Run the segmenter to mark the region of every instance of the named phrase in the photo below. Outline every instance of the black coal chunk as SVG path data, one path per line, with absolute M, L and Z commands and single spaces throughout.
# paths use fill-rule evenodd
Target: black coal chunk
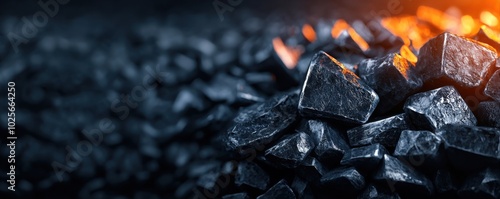
M 340 163 L 343 165 L 351 165 L 361 172 L 367 172 L 371 171 L 377 167 L 377 166 L 383 158 L 385 154 L 389 154 L 387 150 L 381 145 L 377 143 L 371 145 L 354 148 L 346 152 Z
M 250 199 L 250 197 L 247 193 L 241 192 L 243 193 L 238 193 L 226 195 L 221 198 L 223 199 Z
M 459 183 L 453 174 L 448 170 L 437 170 L 435 176 L 434 180 L 434 184 L 436 191 L 439 195 L 444 197 L 448 196 L 448 198 L 457 198 L 456 192 L 458 191 L 459 187 Z
M 211 100 L 215 102 L 225 102 L 231 104 L 237 102 L 244 104 L 249 104 L 264 101 L 263 97 L 258 93 L 249 85 L 243 80 L 232 77 L 223 73 L 218 73 L 212 80 L 209 85 L 206 85 L 198 83 L 201 91 Z
M 368 85 L 373 88 L 380 98 L 380 101 L 376 109 L 376 112 L 384 113 L 392 109 L 397 105 L 404 101 L 407 97 L 417 90 L 422 86 L 422 81 L 417 77 L 414 65 L 405 58 L 395 52 L 386 56 L 379 58 L 364 60 L 359 64 L 358 73 L 361 79 Z
M 290 136 L 285 137 L 275 145 L 265 151 L 265 156 L 267 160 L 271 162 L 287 168 L 294 168 L 298 166 L 312 151 L 314 147 L 314 143 L 310 137 L 310 136 L 305 133 L 301 132 Z
M 396 193 L 392 192 L 392 194 L 390 190 L 387 190 L 381 189 L 371 184 L 367 186 L 363 191 L 357 198 L 360 199 L 369 199 L 367 198 L 374 199 L 400 199 L 400 196 Z
M 499 102 L 500 102 L 500 70 L 497 70 L 492 76 L 488 82 L 484 91 L 485 95 L 486 95 Z
M 257 197 L 257 199 L 273 199 L 277 198 L 290 199 L 294 199 L 296 198 L 294 193 L 292 189 L 289 187 L 284 179 L 282 179 L 263 194 Z
M 372 144 L 376 143 L 380 143 L 386 147 L 395 147 L 402 131 L 409 129 L 405 113 L 397 115 L 377 121 L 365 124 L 347 131 L 347 135 L 351 146 L 360 146 Z
M 235 184 L 240 187 L 245 188 L 245 187 L 249 187 L 260 190 L 264 190 L 268 187 L 269 181 L 270 180 L 268 174 L 260 167 L 256 164 L 252 162 L 243 161 L 238 164 L 238 167 L 236 171 L 235 180 Z
M 323 187 L 327 188 L 329 190 L 346 196 L 350 196 L 354 195 L 365 187 L 365 180 L 363 176 L 353 167 L 338 167 L 324 175 L 320 180 Z
M 412 166 L 425 168 L 431 171 L 435 170 L 437 168 L 444 166 L 443 157 L 440 148 L 442 141 L 440 138 L 433 133 L 428 131 L 420 131 L 406 130 L 402 132 L 399 140 L 393 155 L 398 158 L 402 158 L 409 162 Z
M 379 101 L 378 95 L 355 74 L 344 66 L 334 58 L 322 51 L 314 55 L 311 61 L 307 75 L 301 92 L 298 109 L 301 115 L 311 117 L 331 118 L 354 123 L 365 123 L 371 115 Z
M 295 177 L 292 183 L 291 187 L 297 197 L 297 199 L 313 199 L 314 197 L 311 185 L 308 181 L 299 177 Z
M 296 170 L 297 174 L 309 182 L 317 183 L 322 176 L 328 171 L 326 169 L 316 158 L 308 156 L 305 159 L 302 163 L 302 164 L 298 166 Z
M 487 126 L 491 127 L 500 128 L 500 102 L 492 101 L 487 101 L 483 102 L 480 102 L 476 110 L 476 116 L 478 120 L 478 125 L 483 126 Z
M 461 189 L 458 191 L 459 195 L 465 198 L 472 198 L 491 199 L 495 199 L 500 198 L 500 169 L 496 168 L 487 168 L 479 172 L 468 177 L 463 184 Z
M 462 87 L 478 87 L 484 80 L 488 72 L 495 62 L 496 57 L 496 53 L 494 49 L 488 46 L 473 40 L 462 37 L 449 33 L 443 33 L 428 41 L 420 50 L 416 67 L 424 81 L 444 78 L 455 82 Z
M 300 129 L 309 134 L 313 139 L 316 145 L 314 151 L 320 161 L 331 164 L 337 164 L 343 156 L 345 151 L 349 149 L 349 146 L 343 138 L 342 139 L 341 133 L 337 128 L 332 127 L 325 122 L 317 120 L 308 120 Z
M 230 127 L 226 136 L 226 144 L 229 150 L 241 149 L 247 147 L 255 148 L 266 144 L 278 138 L 283 132 L 287 128 L 296 120 L 297 112 L 298 92 L 292 92 L 285 95 L 281 95 L 272 98 L 263 103 L 261 103 L 248 107 L 241 111 L 233 121 L 232 127 Z
M 435 133 L 444 141 L 447 156 L 453 166 L 460 170 L 475 170 L 484 168 L 490 165 L 494 165 L 500 158 L 500 129 L 485 127 L 481 127 L 461 125 L 445 125 Z
M 396 158 L 389 155 L 384 155 L 384 160 L 380 167 L 374 176 L 374 180 L 381 186 L 394 190 L 399 193 L 402 198 L 412 197 L 419 196 L 428 196 L 432 195 L 433 191 L 433 186 L 431 181 L 427 179 L 424 175 L 418 172 L 413 168 L 408 166 L 400 161 Z
M 429 91 L 416 94 L 408 98 L 403 108 L 410 118 L 413 124 L 418 128 L 424 130 L 429 130 L 433 131 L 447 124 L 453 124 L 476 125 L 477 121 L 475 117 L 465 102 L 455 88 L 451 86 L 446 86 Z

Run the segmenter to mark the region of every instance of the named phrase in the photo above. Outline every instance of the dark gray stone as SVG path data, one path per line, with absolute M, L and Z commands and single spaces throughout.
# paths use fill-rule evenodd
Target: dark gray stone
M 224 199 L 250 199 L 250 196 L 246 193 L 242 192 L 244 193 L 238 193 L 225 195 L 221 198 Z
M 440 147 L 442 142 L 440 138 L 433 133 L 428 131 L 420 131 L 406 130 L 401 133 L 400 138 L 393 154 L 396 158 L 402 158 L 409 162 L 412 166 L 417 167 L 427 168 L 431 171 L 444 166 L 442 152 Z
M 387 150 L 381 145 L 377 143 L 371 145 L 354 148 L 346 152 L 340 163 L 343 165 L 350 165 L 354 167 L 361 172 L 369 172 L 375 169 L 383 158 L 385 154 L 389 154 Z
M 487 168 L 477 173 L 470 176 L 466 179 L 458 193 L 462 198 L 471 198 L 492 199 L 496 199 L 500 198 L 500 171 L 497 166 L 497 168 Z
M 295 199 L 296 197 L 293 191 L 287 184 L 285 180 L 283 180 L 285 179 L 281 180 L 269 189 L 268 191 L 261 195 L 256 198 L 259 199 L 273 199 L 277 198 L 290 199 Z
M 236 171 L 235 180 L 235 184 L 240 187 L 249 187 L 260 190 L 265 190 L 268 186 L 270 178 L 269 177 L 267 173 L 260 167 L 256 164 L 252 162 L 243 161 L 238 164 L 238 167 Z
M 294 168 L 298 166 L 309 154 L 314 148 L 314 143 L 310 137 L 305 133 L 300 132 L 290 136 L 288 136 L 283 139 L 275 145 L 265 151 L 265 156 L 267 160 L 274 163 L 287 168 Z
M 490 47 L 488 47 L 476 41 L 462 37 L 449 33 L 443 33 L 428 41 L 420 50 L 416 66 L 424 81 L 445 78 L 453 81 L 462 87 L 476 87 L 483 83 L 488 72 L 493 65 L 497 56 L 495 51 Z
M 405 113 L 397 115 L 377 121 L 365 124 L 347 131 L 347 135 L 351 146 L 360 146 L 378 143 L 390 148 L 395 147 L 402 131 L 409 129 Z
M 415 127 L 419 129 L 435 131 L 437 129 L 447 124 L 453 124 L 476 125 L 477 121 L 475 117 L 465 102 L 455 88 L 451 86 L 446 86 L 429 91 L 416 94 L 408 98 L 404 106 L 404 110 L 408 115 Z
M 322 177 L 320 181 L 323 187 L 327 188 L 331 191 L 336 192 L 343 195 L 350 196 L 354 195 L 365 187 L 365 180 L 363 176 L 353 167 L 339 167 L 329 172 Z
M 457 180 L 453 174 L 448 170 L 437 170 L 435 176 L 434 181 L 434 185 L 437 193 L 441 195 L 442 196 L 455 196 L 456 199 L 456 192 L 457 192 L 459 188 L 459 184 Z
M 484 168 L 490 165 L 494 165 L 500 158 L 500 129 L 485 127 L 481 127 L 461 125 L 446 125 L 439 129 L 436 133 L 443 140 L 447 156 L 453 166 L 460 170 L 476 170 Z
M 260 103 L 246 108 L 239 113 L 233 121 L 232 127 L 231 125 L 226 136 L 226 146 L 231 150 L 241 149 L 247 147 L 255 148 L 267 144 L 276 139 L 296 120 L 297 112 L 297 108 L 298 92 L 292 92 L 285 95 L 281 95 L 272 98 L 263 103 Z
M 349 146 L 341 136 L 341 132 L 337 129 L 332 127 L 325 122 L 317 120 L 307 120 L 300 130 L 304 131 L 310 135 L 314 141 L 316 145 L 314 151 L 318 158 L 322 162 L 326 162 L 333 165 L 338 163 L 344 154 L 345 151 L 349 149 Z
M 322 176 L 328 171 L 326 169 L 316 158 L 308 156 L 310 157 L 306 157 L 302 164 L 298 166 L 296 170 L 297 174 L 298 175 L 305 179 L 309 182 L 317 183 Z
M 497 70 L 492 76 L 486 85 L 486 87 L 484 91 L 484 94 L 490 97 L 498 102 L 500 102 L 500 70 Z
M 364 190 L 357 198 L 360 199 L 400 199 L 399 195 L 396 193 L 392 193 L 389 191 L 385 190 L 381 190 L 375 186 L 373 185 L 368 185 Z
M 375 174 L 373 178 L 377 183 L 380 186 L 386 187 L 393 191 L 396 191 L 402 198 L 420 196 L 428 196 L 432 195 L 433 191 L 433 186 L 431 181 L 427 179 L 424 175 L 418 172 L 412 168 L 403 163 L 396 158 L 389 155 L 384 155 L 384 159 L 379 169 Z
M 378 95 L 355 74 L 344 66 L 334 58 L 322 51 L 314 55 L 310 65 L 302 90 L 299 101 L 299 111 L 303 116 L 312 117 L 330 118 L 355 123 L 365 123 L 371 115 L 379 101 Z
M 297 199 L 313 199 L 314 197 L 311 187 L 311 184 L 306 180 L 299 177 L 295 177 L 292 183 L 291 187 L 297 197 Z
M 491 127 L 500 128 L 500 102 L 492 101 L 488 101 L 484 102 L 480 102 L 476 110 L 475 114 L 478 120 L 478 125 L 483 126 L 487 126 Z
M 422 86 L 422 82 L 416 74 L 415 66 L 405 58 L 395 52 L 380 58 L 363 60 L 359 65 L 358 72 L 361 79 L 368 85 L 373 88 L 380 98 L 380 101 L 376 109 L 377 112 L 384 113 L 392 109 L 406 99 L 410 95 L 416 91 Z

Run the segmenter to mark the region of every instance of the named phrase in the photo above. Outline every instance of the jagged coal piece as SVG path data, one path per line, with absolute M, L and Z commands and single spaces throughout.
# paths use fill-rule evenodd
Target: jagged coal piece
M 317 156 L 320 161 L 328 164 L 329 165 L 334 165 L 339 162 L 343 155 L 345 151 L 349 149 L 349 146 L 341 135 L 341 131 L 336 128 L 334 128 L 327 123 L 323 121 L 317 120 L 307 120 L 299 129 L 307 133 L 312 137 L 314 141 L 316 146 L 314 152 Z
M 353 167 L 339 167 L 334 169 L 326 174 L 321 178 L 321 185 L 331 191 L 336 192 L 340 195 L 349 196 L 355 196 L 358 191 L 362 190 L 365 186 L 365 178 Z
M 458 193 L 461 197 L 466 198 L 474 198 L 489 199 L 493 199 L 500 198 L 500 170 L 497 166 L 497 168 L 487 168 L 481 171 L 471 175 L 467 177 L 461 188 Z
M 415 127 L 420 129 L 433 131 L 447 124 L 453 124 L 476 125 L 477 121 L 475 117 L 465 102 L 455 88 L 451 86 L 447 86 L 439 88 L 433 90 L 416 94 L 408 98 L 404 106 L 405 113 L 407 113 Z
M 277 198 L 290 199 L 295 199 L 296 197 L 293 191 L 287 184 L 285 180 L 283 180 L 285 179 L 281 180 L 273 186 L 267 191 L 263 194 L 257 197 L 257 199 L 273 199 Z
M 441 146 L 442 141 L 440 137 L 429 131 L 418 131 L 406 130 L 402 132 L 399 140 L 393 155 L 398 158 L 402 158 L 411 163 L 415 167 L 422 167 L 428 169 L 429 171 L 433 171 L 440 167 L 444 167 L 444 161 L 445 157 L 442 155 Z
M 319 180 L 327 171 L 327 170 L 322 164 L 322 163 L 315 158 L 310 156 L 309 157 L 308 155 L 302 163 L 302 164 L 298 166 L 296 170 L 297 174 L 309 182 L 315 183 L 319 182 Z
M 373 171 L 378 165 L 383 158 L 385 154 L 390 154 L 381 144 L 376 143 L 371 145 L 354 148 L 346 152 L 341 161 L 341 165 L 351 165 L 355 167 L 359 172 L 365 173 Z
M 309 154 L 313 150 L 315 145 L 310 136 L 305 133 L 301 132 L 284 138 L 275 145 L 265 151 L 265 156 L 267 160 L 275 164 L 288 168 L 294 168 L 298 166 Z
M 492 76 L 486 85 L 486 87 L 484 91 L 484 94 L 490 97 L 498 102 L 500 102 L 500 70 L 497 70 Z
M 492 101 L 484 101 L 486 102 L 481 102 L 479 103 L 475 113 L 476 116 L 478 121 L 478 125 L 483 126 L 487 126 L 491 127 L 500 128 L 500 102 Z
M 300 96 L 298 108 L 301 115 L 308 117 L 330 118 L 355 123 L 365 123 L 371 115 L 379 101 L 378 95 L 355 74 L 344 66 L 334 58 L 324 52 L 320 52 L 314 55 L 311 61 L 307 75 Z
M 361 125 L 361 126 L 348 130 L 347 133 L 349 140 L 350 146 L 360 146 L 372 144 L 379 143 L 387 147 L 395 147 L 402 131 L 410 128 L 407 121 L 406 114 L 403 113 L 377 121 Z
M 235 176 L 235 184 L 238 186 L 243 188 L 248 187 L 255 189 L 261 190 L 265 190 L 268 186 L 270 178 L 268 174 L 259 166 L 255 163 L 246 161 L 241 161 L 238 165 Z

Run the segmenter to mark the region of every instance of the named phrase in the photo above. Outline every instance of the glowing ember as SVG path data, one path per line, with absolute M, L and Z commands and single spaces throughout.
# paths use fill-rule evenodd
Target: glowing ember
M 498 42 L 496 43 L 500 43 L 500 32 L 497 32 L 488 27 L 483 25 L 484 26 L 481 26 L 482 31 L 489 37 L 487 38 L 493 39 L 491 40 Z
M 499 23 L 499 22 L 496 16 L 491 13 L 487 11 L 483 11 L 482 13 L 481 11 L 480 18 L 481 22 L 488 26 L 493 27 L 497 26 Z
M 405 16 L 403 17 L 390 17 L 382 19 L 381 24 L 394 35 L 399 37 L 403 39 L 405 45 L 409 46 L 411 45 L 417 49 L 419 49 L 424 43 L 436 35 L 431 33 L 431 29 L 423 23 L 413 16 Z
M 449 31 L 450 31 L 458 27 L 459 27 L 460 22 L 461 21 L 452 15 L 441 11 L 437 9 L 425 6 L 419 6 L 416 15 L 418 19 L 429 23 L 442 30 Z
M 313 42 L 316 40 L 316 33 L 311 25 L 307 24 L 304 24 L 302 28 L 302 33 L 305 38 L 310 42 L 312 43 Z
M 331 34 L 333 38 L 338 38 L 339 36 L 342 32 L 343 31 L 351 27 L 344 20 L 340 19 L 336 21 L 331 31 Z
M 417 64 L 416 63 L 418 59 L 417 56 L 413 53 L 409 47 L 405 45 L 403 45 L 400 49 L 400 55 L 405 58 L 410 62 L 413 64 Z
M 301 55 L 303 51 L 303 49 L 296 47 L 298 48 L 289 47 L 285 45 L 281 38 L 277 37 L 278 38 L 274 38 L 272 42 L 274 50 L 278 56 L 282 61 L 287 68 L 291 69 L 295 68 Z
M 357 45 L 364 51 L 368 50 L 369 46 L 369 45 L 353 28 L 345 21 L 341 19 L 337 20 L 332 28 L 331 33 L 331 34 L 333 38 L 338 38 L 343 31 L 347 31 L 348 33 Z
M 410 68 L 410 66 L 404 57 L 400 55 L 396 54 L 394 57 L 393 62 L 393 64 L 399 72 L 403 75 L 405 79 L 409 79 L 408 72 L 408 71 Z

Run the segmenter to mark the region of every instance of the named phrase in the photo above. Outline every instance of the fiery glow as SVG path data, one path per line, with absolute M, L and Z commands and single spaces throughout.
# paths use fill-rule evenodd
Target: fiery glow
M 418 59 L 417 56 L 413 53 L 409 47 L 405 45 L 403 45 L 400 49 L 400 55 L 405 58 L 410 62 L 413 64 L 417 64 L 416 63 Z
M 499 21 L 496 16 L 491 13 L 487 11 L 482 11 L 480 15 L 480 21 L 486 25 L 492 27 L 494 27 L 498 25 L 499 23 Z
M 460 20 L 455 17 L 454 16 L 441 11 L 437 9 L 426 6 L 418 6 L 416 15 L 418 19 L 429 23 L 442 30 L 449 31 L 450 31 L 460 26 Z
M 304 24 L 302 28 L 302 33 L 305 38 L 310 42 L 312 43 L 313 42 L 316 40 L 316 33 L 311 25 L 307 24 Z
M 282 61 L 287 68 L 291 69 L 295 68 L 301 55 L 303 51 L 301 48 L 297 48 L 289 47 L 285 45 L 281 38 L 277 37 L 278 38 L 274 38 L 272 42 L 274 50 L 278 56 Z
M 332 37 L 337 39 L 342 32 L 343 31 L 349 28 L 350 28 L 349 24 L 343 20 L 342 19 L 338 19 L 340 20 L 337 20 L 332 28 L 331 33 Z
M 348 31 L 348 32 L 353 40 L 354 40 L 359 47 L 364 51 L 368 50 L 369 46 L 369 44 L 356 32 L 353 28 L 349 28 Z
M 334 38 L 338 38 L 343 31 L 347 31 L 347 32 L 358 46 L 364 51 L 368 50 L 369 46 L 369 44 L 352 28 L 346 21 L 339 19 L 341 20 L 337 20 L 332 28 L 331 33 L 332 37 Z
M 382 19 L 381 23 L 386 29 L 390 31 L 393 35 L 398 36 L 403 39 L 405 45 L 410 46 L 410 44 L 418 50 L 427 41 L 431 38 L 435 36 L 435 35 L 431 33 L 431 29 L 423 23 L 419 21 L 416 17 L 412 16 L 404 16 L 402 17 L 390 17 Z
M 400 55 L 396 54 L 394 57 L 393 62 L 393 64 L 403 76 L 407 79 L 409 78 L 408 76 L 408 72 L 410 68 L 410 66 L 406 60 Z
M 481 29 L 488 37 L 489 38 L 499 43 L 500 43 L 500 32 L 497 32 L 488 27 L 483 25 L 481 28 Z

